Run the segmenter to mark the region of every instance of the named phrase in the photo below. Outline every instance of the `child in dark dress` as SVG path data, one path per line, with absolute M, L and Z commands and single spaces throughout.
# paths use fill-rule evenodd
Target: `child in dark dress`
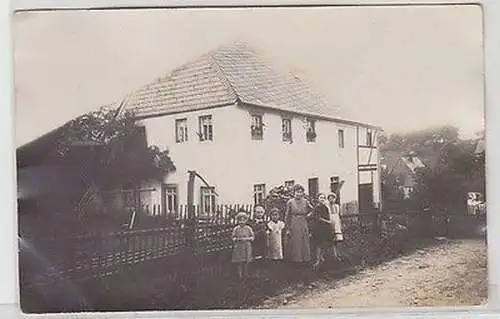
M 254 218 L 251 225 L 255 235 L 255 239 L 253 243 L 254 260 L 261 260 L 266 254 L 265 249 L 266 251 L 266 236 L 268 228 L 266 223 L 264 219 L 265 213 L 265 209 L 261 206 L 256 206 L 254 210 Z

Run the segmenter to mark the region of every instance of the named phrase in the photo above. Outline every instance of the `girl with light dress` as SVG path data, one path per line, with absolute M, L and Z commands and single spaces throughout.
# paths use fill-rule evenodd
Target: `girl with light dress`
M 236 220 L 238 224 L 234 228 L 232 234 L 233 246 L 232 259 L 232 263 L 236 264 L 239 278 L 248 277 L 248 265 L 252 260 L 252 242 L 254 239 L 254 233 L 251 227 L 247 224 L 249 217 L 245 212 L 239 212 L 236 216 Z

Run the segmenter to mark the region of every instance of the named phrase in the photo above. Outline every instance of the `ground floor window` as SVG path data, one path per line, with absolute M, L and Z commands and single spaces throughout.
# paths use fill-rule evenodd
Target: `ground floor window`
M 319 193 L 319 182 L 318 178 L 310 178 L 308 181 L 308 187 L 309 195 L 312 199 L 316 199 Z
M 169 214 L 177 212 L 178 208 L 178 188 L 176 184 L 162 184 L 162 210 L 165 214 Z
M 293 180 L 287 180 L 289 181 L 285 181 L 284 186 L 287 188 L 291 188 L 295 185 L 295 181 Z
M 262 205 L 264 201 L 265 197 L 265 184 L 258 184 L 254 185 L 254 204 L 257 205 Z
M 201 187 L 200 191 L 201 195 L 201 201 L 200 214 L 209 215 L 209 214 L 213 214 L 215 211 L 216 203 L 216 199 L 215 188 L 213 187 Z
M 337 196 L 336 203 L 339 204 L 340 204 L 340 180 L 339 176 L 332 176 L 334 177 L 330 177 L 330 192 L 335 193 Z

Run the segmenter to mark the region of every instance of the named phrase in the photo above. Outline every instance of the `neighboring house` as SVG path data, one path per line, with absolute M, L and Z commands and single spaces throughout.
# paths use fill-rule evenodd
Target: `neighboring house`
M 430 165 L 436 160 L 427 158 L 422 160 L 421 156 L 412 151 L 408 152 L 404 152 L 397 150 L 386 150 L 381 157 L 382 168 L 387 170 L 390 173 L 395 175 L 399 186 L 403 193 L 404 198 L 410 198 L 416 183 L 415 177 L 418 170 L 424 168 L 428 165 Z
M 309 86 L 292 74 L 275 70 L 268 62 L 246 44 L 236 43 L 212 51 L 182 66 L 131 94 L 125 108 L 134 112 L 139 124 L 145 127 L 148 143 L 168 150 L 178 169 L 158 185 L 148 185 L 158 190 L 151 193 L 150 205 L 161 203 L 164 210 L 175 211 L 180 204 L 186 204 L 188 171 L 195 170 L 211 184 L 209 188 L 197 179 L 195 189 L 195 204 L 200 204 L 202 213 L 212 211 L 216 204 L 259 204 L 272 187 L 284 184 L 302 184 L 308 193 L 314 196 L 320 192 L 329 192 L 344 181 L 340 194 L 342 203 L 358 203 L 361 210 L 381 206 L 381 187 L 376 136 L 380 128 L 343 117 L 341 110 L 327 103 L 323 97 L 313 92 Z
M 477 141 L 476 147 L 474 151 L 474 154 L 477 155 L 483 154 L 485 151 L 485 138 L 483 137 Z
M 60 150 L 58 142 L 66 128 L 66 124 L 16 149 L 17 169 L 17 182 L 18 190 L 17 195 L 19 208 L 18 210 L 21 215 L 46 213 L 60 221 L 64 217 L 74 216 L 78 211 L 84 214 L 109 211 L 122 211 L 139 205 L 142 198 L 148 198 L 148 189 L 141 189 L 139 185 L 119 185 L 113 182 L 103 185 L 97 169 L 101 167 L 98 160 L 101 147 L 98 143 L 92 142 L 76 141 L 71 144 L 71 150 L 63 157 L 58 155 Z M 138 143 L 146 147 L 145 135 L 140 131 L 129 140 L 124 140 L 123 148 L 131 147 L 136 151 Z M 176 169 L 172 162 L 172 169 Z

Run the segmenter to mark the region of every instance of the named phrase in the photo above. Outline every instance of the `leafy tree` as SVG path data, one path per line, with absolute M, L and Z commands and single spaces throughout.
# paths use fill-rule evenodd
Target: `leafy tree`
M 144 180 L 158 178 L 171 171 L 176 170 L 168 154 L 168 150 L 162 151 L 156 146 L 147 146 L 144 128 L 138 126 L 132 113 L 126 112 L 117 116 L 115 109 L 101 108 L 100 110 L 88 113 L 73 120 L 65 125 L 58 140 L 58 155 L 60 160 L 70 163 L 79 164 L 85 168 L 101 186 L 110 188 L 127 185 L 136 185 Z
M 403 198 L 404 196 L 397 174 L 388 170 L 389 169 L 383 169 L 381 172 L 382 192 L 384 207 L 389 210 L 395 209 L 399 209 L 404 202 Z
M 425 130 L 418 131 L 405 134 L 393 134 L 389 136 L 385 136 L 382 140 L 381 149 L 382 151 L 393 150 L 401 150 L 406 152 L 421 149 L 427 147 L 432 147 L 438 150 L 441 146 L 458 142 L 459 138 L 459 130 L 452 126 L 443 126 L 441 127 L 436 127 Z
M 467 193 L 471 191 L 477 191 L 484 194 L 485 186 L 485 180 L 484 161 L 473 154 L 474 146 L 470 141 L 452 140 L 442 147 L 439 160 L 434 167 L 427 167 L 417 172 L 417 187 L 414 195 L 414 199 L 422 207 L 429 207 L 450 212 L 464 212 Z
M 383 193 L 385 206 L 387 207 L 398 202 L 407 207 L 426 208 L 431 207 L 437 209 L 459 212 L 465 209 L 466 194 L 470 191 L 476 191 L 484 194 L 485 186 L 484 153 L 478 155 L 474 154 L 475 145 L 476 141 L 463 140 L 459 139 L 459 130 L 451 126 L 443 126 L 407 134 L 394 134 L 388 137 L 385 143 L 381 145 L 382 157 L 384 152 L 400 150 L 402 155 L 413 152 L 423 160 L 426 167 L 418 169 L 415 173 L 416 185 L 410 201 L 401 200 L 402 195 L 399 190 L 399 186 L 396 175 L 390 172 L 382 172 Z

